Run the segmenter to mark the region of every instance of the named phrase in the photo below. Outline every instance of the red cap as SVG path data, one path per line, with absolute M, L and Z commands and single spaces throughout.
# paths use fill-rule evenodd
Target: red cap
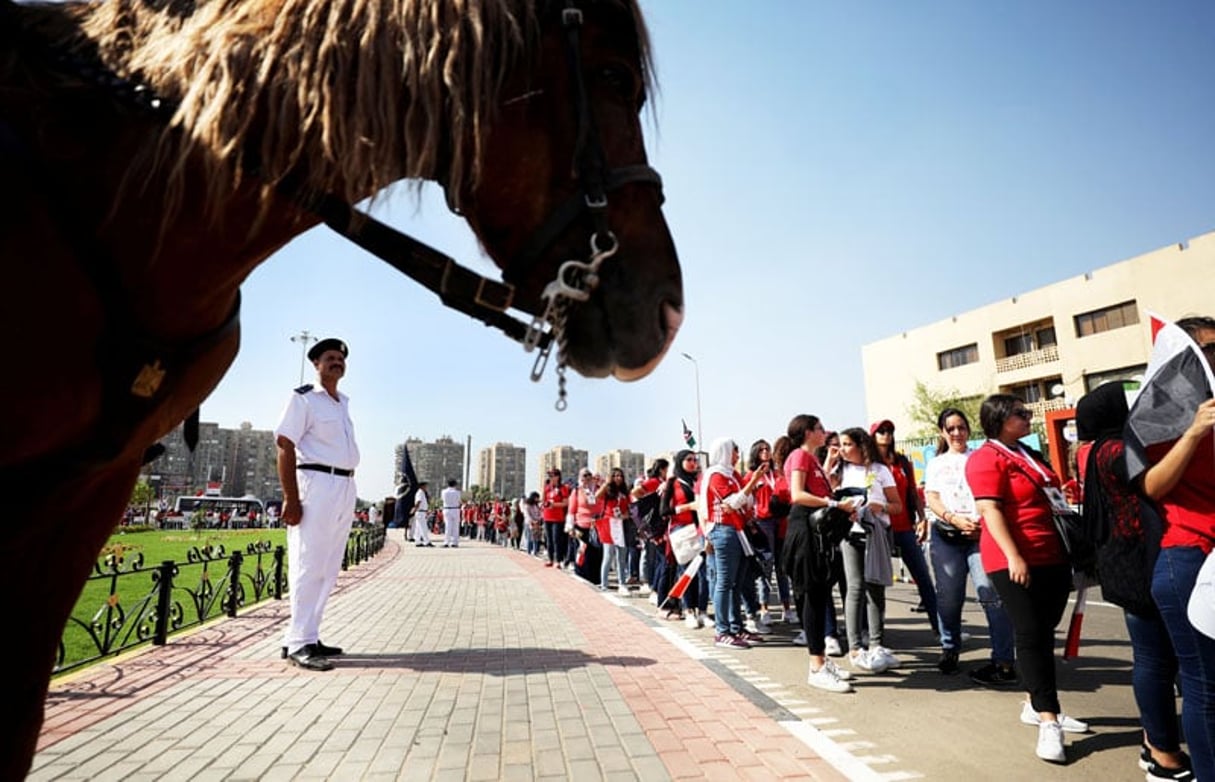
M 895 428 L 893 422 L 888 419 L 884 419 L 871 424 L 869 431 L 870 435 L 873 436 L 878 430 L 884 426 L 888 426 L 893 431 Z

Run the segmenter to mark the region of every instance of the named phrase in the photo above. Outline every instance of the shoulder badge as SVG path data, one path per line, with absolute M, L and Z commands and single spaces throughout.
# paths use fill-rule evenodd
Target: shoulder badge
M 298 394 L 305 394 L 309 392 L 313 389 L 313 384 L 306 384 L 295 389 L 294 388 L 294 392 Z

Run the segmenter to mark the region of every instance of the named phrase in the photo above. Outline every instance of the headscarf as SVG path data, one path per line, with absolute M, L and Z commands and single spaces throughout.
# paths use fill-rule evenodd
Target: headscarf
M 676 454 L 673 469 L 673 477 L 680 480 L 684 481 L 688 487 L 693 487 L 700 471 L 698 467 L 697 472 L 689 472 L 685 470 L 683 464 L 685 459 L 689 456 L 696 456 L 695 452 L 689 449 L 683 449 Z
M 1085 531 L 1091 540 L 1103 542 L 1108 538 L 1112 526 L 1107 509 L 1108 504 L 1101 483 L 1097 455 L 1103 443 L 1108 440 L 1121 438 L 1128 415 L 1126 395 L 1121 381 L 1113 381 L 1102 385 L 1080 399 L 1076 408 L 1076 426 L 1078 439 L 1094 441 L 1088 453 L 1087 465 L 1076 465 L 1084 471 L 1084 499 L 1082 510 Z
M 711 506 L 708 501 L 708 494 L 711 475 L 720 474 L 730 478 L 734 477 L 734 454 L 737 447 L 735 442 L 731 438 L 722 437 L 713 441 L 709 450 L 709 465 L 701 472 L 701 484 L 697 499 L 700 517 L 703 523 L 713 521 L 711 514 Z

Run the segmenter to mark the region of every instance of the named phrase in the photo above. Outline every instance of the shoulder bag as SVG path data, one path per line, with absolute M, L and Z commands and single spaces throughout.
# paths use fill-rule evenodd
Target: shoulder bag
M 1057 507 L 1045 485 L 1034 479 L 1032 475 L 1014 459 L 1010 459 L 1010 464 L 1024 474 L 1039 491 L 1047 503 L 1050 510 L 1054 527 L 1060 539 L 1067 559 L 1073 569 L 1093 576 L 1096 571 L 1096 547 L 1086 534 L 1082 516 L 1073 510 L 1063 510 Z

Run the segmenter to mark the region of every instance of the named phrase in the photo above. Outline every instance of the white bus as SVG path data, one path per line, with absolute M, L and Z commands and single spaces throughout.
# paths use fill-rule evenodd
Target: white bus
M 251 495 L 240 497 L 230 497 L 210 495 L 177 497 L 171 513 L 163 514 L 160 520 L 162 528 L 188 529 L 194 512 L 201 510 L 206 515 L 206 527 L 213 528 L 239 529 L 264 526 L 266 520 L 265 507 L 261 500 Z

